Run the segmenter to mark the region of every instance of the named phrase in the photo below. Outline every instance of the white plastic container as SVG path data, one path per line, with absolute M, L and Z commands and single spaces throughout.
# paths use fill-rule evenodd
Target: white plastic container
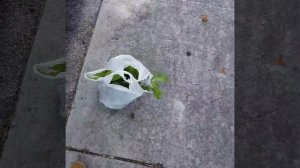
M 130 55 L 120 55 L 115 57 L 108 61 L 107 65 L 102 69 L 90 72 L 84 73 L 84 77 L 89 80 L 99 82 L 98 88 L 99 94 L 100 92 L 99 101 L 101 102 L 107 107 L 113 109 L 121 109 L 127 106 L 133 101 L 145 93 L 149 93 L 149 91 L 145 90 L 140 86 L 139 82 L 142 82 L 146 84 L 150 84 L 150 80 L 153 76 L 147 68 L 140 62 Z M 113 76 L 117 74 L 120 75 L 124 80 L 129 83 L 129 88 L 122 86 L 114 84 L 110 84 Z M 139 74 L 137 79 L 131 74 L 123 69 L 130 66 L 138 70 Z M 102 72 L 106 70 L 110 70 L 113 71 L 109 75 L 95 79 L 91 78 L 96 74 Z

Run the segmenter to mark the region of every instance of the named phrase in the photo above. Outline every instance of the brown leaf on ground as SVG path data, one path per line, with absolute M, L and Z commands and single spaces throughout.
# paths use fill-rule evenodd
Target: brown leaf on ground
M 281 54 L 280 56 L 276 58 L 275 64 L 278 65 L 284 65 L 284 62 Z
M 86 168 L 86 166 L 82 163 L 78 161 L 74 162 L 73 162 L 71 166 L 71 168 Z
M 220 74 L 226 74 L 225 69 L 226 68 L 222 68 L 220 71 Z
M 201 22 L 205 22 L 204 23 L 208 21 L 208 16 L 206 15 L 204 15 L 199 18 L 203 21 Z

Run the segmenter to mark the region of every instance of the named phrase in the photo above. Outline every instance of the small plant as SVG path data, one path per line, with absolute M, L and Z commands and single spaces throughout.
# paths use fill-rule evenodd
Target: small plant
M 100 94 L 100 101 L 108 107 L 112 108 L 117 109 L 123 108 L 135 99 L 140 96 L 144 93 L 152 93 L 156 99 L 160 99 L 162 95 L 162 92 L 159 85 L 166 83 L 168 80 L 167 74 L 159 73 L 152 75 L 148 69 L 142 64 L 133 57 L 129 55 L 119 55 L 119 56 L 112 58 L 107 64 L 104 69 L 100 69 L 92 72 L 85 73 L 85 77 L 90 80 L 100 82 L 98 87 Z
M 161 95 L 162 95 L 162 91 L 160 89 L 160 83 L 167 83 L 168 79 L 166 75 L 161 73 L 157 74 L 156 74 L 152 77 L 151 82 L 151 86 L 147 86 L 146 84 L 146 88 L 148 89 L 150 88 L 153 92 L 154 96 L 158 99 L 160 99 Z
M 141 81 L 137 83 L 145 90 L 149 92 L 152 91 L 154 96 L 159 100 L 160 99 L 162 95 L 162 91 L 160 90 L 160 86 L 161 82 L 163 84 L 167 83 L 168 79 L 167 75 L 166 75 L 162 73 L 156 73 L 158 74 L 154 74 L 152 78 L 150 80 L 150 84 L 148 84 Z M 111 84 L 119 85 L 124 87 L 129 88 L 129 83 L 124 80 L 121 75 L 115 74 L 112 79 L 110 83 Z M 94 74 L 86 76 L 91 79 L 97 80 L 97 79 L 105 77 L 109 75 L 114 71 L 110 70 L 105 70 L 101 72 Z M 137 80 L 139 76 L 139 73 L 137 69 L 131 66 L 127 66 L 129 67 L 124 68 L 124 72 L 125 71 L 129 73 Z M 124 74 L 125 78 L 129 80 L 130 76 L 126 74 Z
M 96 80 L 99 78 L 104 77 L 112 73 L 112 71 L 110 70 L 105 70 L 101 72 L 94 74 L 86 76 L 91 79 Z
M 144 90 L 149 91 L 153 91 L 154 96 L 158 99 L 160 99 L 162 94 L 162 92 L 159 87 L 160 87 L 160 83 L 167 83 L 168 80 L 167 75 L 166 75 L 162 73 L 157 73 L 159 74 L 154 74 L 152 78 L 150 80 L 151 85 L 145 84 L 147 83 L 139 82 L 139 84 Z M 125 68 L 124 67 L 124 71 L 126 71 L 130 73 L 137 79 L 138 79 L 139 74 L 138 70 L 132 67 L 133 66 L 129 66 Z

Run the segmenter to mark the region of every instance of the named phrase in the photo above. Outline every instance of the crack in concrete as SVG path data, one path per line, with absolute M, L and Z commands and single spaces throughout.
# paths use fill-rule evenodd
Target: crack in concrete
M 282 108 L 278 108 L 278 107 L 272 110 L 267 111 L 261 114 L 256 114 L 258 115 L 252 117 L 247 121 L 253 122 L 257 121 L 261 119 L 270 114 L 272 114 L 281 110 L 282 110 Z M 242 122 L 238 122 L 237 121 L 236 126 L 242 126 L 245 122 L 240 121 Z
M 260 114 L 257 115 L 253 117 L 249 118 L 247 122 L 254 122 L 259 120 L 266 116 L 266 115 L 271 114 L 279 110 L 277 109 L 273 110 L 271 110 L 267 112 Z M 236 126 L 241 126 L 247 123 L 243 121 L 238 121 L 240 122 L 236 122 Z
M 143 161 L 139 161 L 137 160 L 131 159 L 115 156 L 110 155 L 106 154 L 96 153 L 91 151 L 87 149 L 78 149 L 71 147 L 66 146 L 66 150 L 70 151 L 84 154 L 94 156 L 105 158 L 109 159 L 122 161 L 131 163 L 141 165 L 146 167 L 155 168 L 164 168 L 163 164 L 157 163 L 151 163 Z

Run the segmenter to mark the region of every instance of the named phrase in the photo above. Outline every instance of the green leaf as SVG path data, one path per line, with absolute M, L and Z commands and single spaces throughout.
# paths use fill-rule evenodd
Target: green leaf
M 153 75 L 152 79 L 151 80 L 152 89 L 154 96 L 158 99 L 160 99 L 162 95 L 162 92 L 159 87 L 160 87 L 160 83 L 165 83 L 169 80 L 168 79 L 167 75 L 160 73 L 158 74 Z
M 151 82 L 157 82 L 155 83 L 159 82 L 163 83 L 167 83 L 168 79 L 167 75 L 166 75 L 162 73 L 157 73 L 159 74 L 154 74 L 151 80 Z
M 148 85 L 142 82 L 139 82 L 139 84 L 144 90 L 151 91 L 151 90 L 153 91 L 153 95 L 159 100 L 161 98 L 162 94 L 162 92 L 159 87 L 160 87 L 160 83 L 165 83 L 169 80 L 168 79 L 167 75 L 160 73 L 159 74 L 155 74 L 151 79 L 151 85 Z
M 159 83 L 158 83 L 155 81 L 151 81 L 152 88 L 150 89 L 152 90 L 155 97 L 159 100 L 162 94 L 162 93 L 159 87 L 160 87 Z
M 139 84 L 144 90 L 151 91 L 152 87 L 151 89 L 151 86 L 144 84 L 140 82 L 139 83 Z
M 123 77 L 117 74 L 115 74 L 112 79 L 111 82 L 123 80 L 125 79 L 121 78 Z
M 116 74 L 115 74 L 112 79 L 110 83 L 111 84 L 119 85 L 124 87 L 129 88 L 129 83 L 124 80 L 120 75 Z
M 88 78 L 96 80 L 101 77 L 104 77 L 112 73 L 112 70 L 105 70 L 101 72 L 95 74 L 87 75 Z
M 162 94 L 162 91 L 158 88 L 154 87 L 152 88 L 153 94 L 158 100 L 161 98 Z
M 65 63 L 61 63 L 63 64 L 57 64 L 51 67 L 49 67 L 50 69 L 61 72 L 65 72 L 66 70 L 66 68 Z
M 130 73 L 134 76 L 135 79 L 138 79 L 139 75 L 139 74 L 138 70 L 132 67 L 133 66 L 129 66 L 125 68 L 124 67 L 124 71 L 126 71 Z

